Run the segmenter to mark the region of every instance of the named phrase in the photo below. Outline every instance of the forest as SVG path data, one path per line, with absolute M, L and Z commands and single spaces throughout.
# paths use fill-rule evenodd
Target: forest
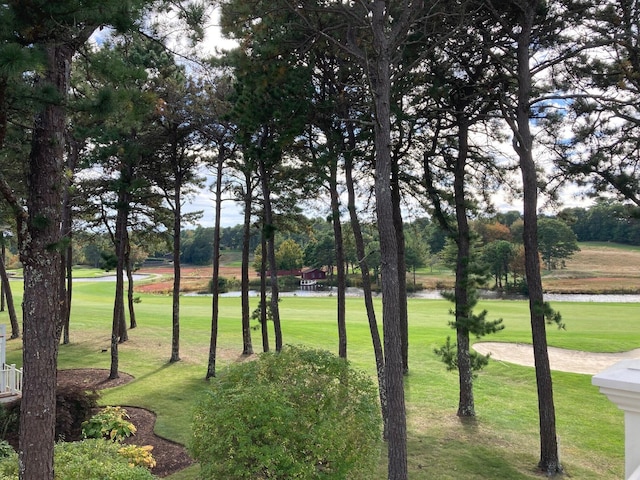
M 367 304 L 371 305 L 369 262 L 379 262 L 382 302 L 380 338 L 373 308 L 367 308 L 375 351 L 388 460 L 388 479 L 407 479 L 407 430 L 403 380 L 407 372 L 407 268 L 433 252 L 412 231 L 420 218 L 443 234 L 456 279 L 451 295 L 455 340 L 443 353 L 459 371 L 459 417 L 474 417 L 473 372 L 484 360 L 470 351 L 470 338 L 498 332 L 503 326 L 476 311 L 477 289 L 489 271 L 500 284 L 507 256 L 520 257 L 518 272 L 529 298 L 540 415 L 540 471 L 550 475 L 561 474 L 545 325 L 563 321 L 544 299 L 540 269 L 560 268 L 574 246 L 559 252 L 553 234 L 565 227 L 578 239 L 637 242 L 636 216 L 640 201 L 637 168 L 640 9 L 635 1 L 445 0 L 346 1 L 176 0 L 65 0 L 57 2 L 6 0 L 0 7 L 0 218 L 3 238 L 10 237 L 23 270 L 23 411 L 53 412 L 58 339 L 64 341 L 71 308 L 75 239 L 107 238 L 110 246 L 99 256 L 117 271 L 110 350 L 112 378 L 118 376 L 118 345 L 127 340 L 125 278 L 132 274 L 136 244 L 157 253 L 169 242 L 174 271 L 171 363 L 179 361 L 181 259 L 194 244 L 186 228 L 197 223 L 199 215 L 184 208 L 202 187 L 210 189 L 215 221 L 210 248 L 214 279 L 218 274 L 223 230 L 220 226 L 222 202 L 237 201 L 242 207 L 242 323 L 249 328 L 248 275 L 252 256 L 259 244 L 262 278 L 260 315 L 264 330 L 269 317 L 275 329 L 275 350 L 281 349 L 276 249 L 291 235 L 312 227 L 302 212 L 314 207 L 327 222 L 337 285 L 339 356 L 347 358 L 344 299 L 347 264 L 358 263 Z M 53 479 L 54 415 L 21 416 L 20 479 Z M 497 262 L 477 261 L 483 221 L 495 215 L 501 198 L 520 204 L 518 220 L 501 222 L 512 238 L 483 238 L 486 258 L 490 251 Z M 234 47 L 208 54 L 203 46 L 214 17 Z M 213 301 L 208 378 L 215 377 L 217 306 Z M 561 209 L 565 195 L 603 198 L 594 207 Z M 306 262 L 328 263 L 309 250 Z M 540 215 L 552 207 L 555 219 Z M 502 227 L 483 228 L 494 236 Z

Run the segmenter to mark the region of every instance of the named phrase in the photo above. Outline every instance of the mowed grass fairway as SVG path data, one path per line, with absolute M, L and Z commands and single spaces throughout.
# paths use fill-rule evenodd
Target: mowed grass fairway
M 537 403 L 534 369 L 493 360 L 475 381 L 477 420 L 464 422 L 456 417 L 458 388 L 456 373 L 446 371 L 432 351 L 454 332 L 448 327 L 450 304 L 444 300 L 410 299 L 409 303 L 410 321 L 410 373 L 406 379 L 410 479 L 518 479 L 541 478 L 534 472 L 539 450 Z M 171 342 L 171 296 L 141 294 L 141 303 L 136 305 L 138 327 L 129 332 L 129 341 L 120 346 L 120 370 L 135 376 L 133 383 L 102 392 L 101 404 L 141 406 L 157 413 L 156 434 L 183 443 L 189 442 L 192 407 L 208 384 L 204 380 L 209 347 L 212 302 L 211 297 L 183 296 L 181 300 L 181 362 L 168 364 Z M 572 479 L 618 479 L 624 476 L 624 437 L 623 414 L 591 384 L 591 376 L 553 372 L 561 460 Z M 556 303 L 552 306 L 561 311 L 567 330 L 548 329 L 549 345 L 558 347 L 601 352 L 625 351 L 640 346 L 640 304 Z M 74 283 L 71 329 L 71 344 L 60 346 L 59 368 L 110 368 L 109 346 L 114 287 L 114 282 Z M 284 342 L 337 351 L 336 298 L 284 297 L 280 304 Z M 368 325 L 362 299 L 347 298 L 348 355 L 352 364 L 374 376 L 374 364 Z M 221 298 L 217 370 L 233 363 L 247 360 L 241 356 L 240 298 Z M 490 318 L 503 318 L 506 330 L 486 338 L 493 341 L 530 343 L 529 315 L 526 301 L 482 301 L 479 308 L 487 308 Z M 21 342 L 13 340 L 8 343 L 7 362 L 21 364 Z M 174 480 L 196 479 L 197 466 L 169 477 Z M 385 450 L 381 454 L 379 478 L 386 478 Z M 20 305 L 21 283 L 12 282 L 16 304 Z M 253 331 L 254 351 L 261 351 L 260 331 Z M 0 312 L 0 321 L 8 323 L 7 312 Z M 251 308 L 258 304 L 254 297 Z

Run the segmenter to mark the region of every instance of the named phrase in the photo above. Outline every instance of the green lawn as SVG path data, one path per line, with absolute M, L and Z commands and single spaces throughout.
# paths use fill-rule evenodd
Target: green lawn
M 520 479 L 539 478 L 534 472 L 539 447 L 536 390 L 533 369 L 493 360 L 476 381 L 476 421 L 462 423 L 455 415 L 457 404 L 457 375 L 445 369 L 432 352 L 452 333 L 448 326 L 450 304 L 443 300 L 413 300 L 409 301 L 410 321 L 410 373 L 406 380 L 410 479 Z M 207 386 L 204 378 L 208 353 L 211 310 L 211 297 L 181 297 L 181 362 L 169 365 L 171 337 L 171 296 L 141 295 L 142 301 L 137 307 L 138 328 L 130 332 L 130 341 L 120 346 L 120 369 L 136 377 L 132 383 L 103 392 L 101 403 L 139 406 L 151 409 L 158 414 L 156 433 L 179 442 L 188 443 L 192 405 Z M 624 470 L 623 414 L 591 385 L 591 376 L 553 372 L 561 458 L 569 474 L 579 479 L 620 479 Z M 567 331 L 548 329 L 549 344 L 553 346 L 602 352 L 628 350 L 640 346 L 640 304 L 554 303 L 554 307 L 562 312 Z M 70 345 L 60 347 L 59 368 L 97 367 L 109 369 L 109 345 L 114 283 L 75 283 Z M 337 352 L 336 298 L 285 297 L 280 303 L 284 343 L 306 345 Z M 356 366 L 374 375 L 373 354 L 363 302 L 358 298 L 349 298 L 347 303 L 349 359 Z M 503 318 L 506 329 L 487 339 L 508 342 L 530 342 L 528 310 L 525 301 L 482 301 L 479 307 L 489 309 L 489 318 Z M 218 368 L 243 360 L 241 356 L 240 298 L 221 298 Z M 21 363 L 20 342 L 10 341 L 7 362 Z M 174 480 L 196 479 L 196 467 L 170 477 Z M 259 332 L 254 331 L 254 349 L 261 349 Z M 381 457 L 380 478 L 385 478 L 384 453 Z M 7 312 L 0 312 L 0 321 L 8 323 Z M 19 294 L 16 282 L 13 291 Z

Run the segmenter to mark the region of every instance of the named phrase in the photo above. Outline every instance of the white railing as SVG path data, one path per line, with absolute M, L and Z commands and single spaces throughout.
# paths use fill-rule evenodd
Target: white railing
M 625 430 L 625 480 L 640 480 L 640 359 L 627 359 L 619 362 L 593 377 L 592 384 L 599 387 L 600 392 L 604 394 L 624 412 Z
M 23 374 L 22 369 L 16 368 L 15 364 L 7 365 L 5 363 L 0 371 L 0 395 L 19 395 L 22 391 L 22 382 Z

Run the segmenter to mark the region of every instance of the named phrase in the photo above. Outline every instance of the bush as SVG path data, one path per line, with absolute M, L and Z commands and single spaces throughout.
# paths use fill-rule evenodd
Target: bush
M 6 441 L 4 440 L 0 440 L 0 458 L 6 458 L 12 456 L 12 454 L 16 452 L 15 451 L 11 445 Z
M 68 441 L 80 440 L 82 436 L 82 423 L 89 419 L 92 411 L 97 405 L 98 395 L 96 391 L 86 391 L 81 387 L 68 386 L 59 388 L 56 393 L 56 417 L 55 432 L 56 438 Z M 0 438 L 6 440 L 17 446 L 17 439 L 20 421 L 20 399 L 0 406 Z
M 211 388 L 195 410 L 190 449 L 194 458 L 200 462 L 202 478 L 249 479 L 263 478 L 278 479 L 372 479 L 379 460 L 381 424 L 376 389 L 367 376 L 350 368 L 347 362 L 327 352 L 286 347 L 281 353 L 264 353 L 255 361 L 231 366 L 212 381 Z
M 231 278 L 223 277 L 218 277 L 218 293 L 226 293 L 230 291 L 236 291 L 240 290 L 241 286 L 241 281 L 235 278 L 236 277 Z M 208 288 L 208 293 L 213 293 L 213 279 L 209 281 Z
M 67 386 L 56 390 L 56 438 L 61 438 L 68 441 L 80 440 L 82 437 L 82 424 L 90 418 L 92 410 L 96 408 L 99 395 L 95 390 L 87 391 L 80 387 Z
M 90 439 L 78 442 L 61 442 L 56 444 L 54 453 L 55 475 L 55 480 L 81 480 L 98 479 L 121 480 L 152 480 L 157 478 L 149 472 L 146 468 L 138 466 L 132 466 L 127 458 L 118 452 L 122 445 L 100 439 Z M 0 461 L 0 480 L 18 480 L 18 470 L 17 453 Z
M 136 427 L 128 419 L 129 417 L 124 408 L 117 406 L 107 406 L 88 420 L 82 423 L 82 432 L 85 438 L 105 438 L 118 442 L 131 435 L 136 433 Z
M 153 446 L 149 445 L 144 446 L 132 445 L 123 445 L 118 451 L 119 454 L 126 458 L 131 466 L 141 466 L 150 469 L 154 468 L 156 466 L 156 462 L 151 452 L 153 450 Z

